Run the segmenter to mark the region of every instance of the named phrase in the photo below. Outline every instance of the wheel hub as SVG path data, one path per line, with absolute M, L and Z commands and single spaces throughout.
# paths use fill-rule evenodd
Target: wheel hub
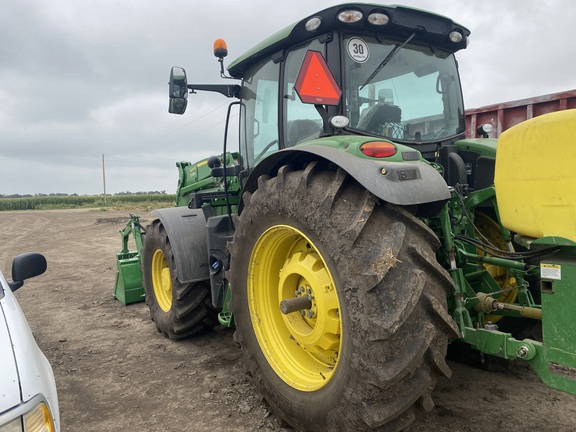
M 164 312 L 168 312 L 172 305 L 172 285 L 170 271 L 163 252 L 162 250 L 158 249 L 154 252 L 152 259 L 151 269 L 152 283 L 157 303 Z
M 339 342 L 340 324 L 338 313 L 338 299 L 329 274 L 318 254 L 305 252 L 292 255 L 281 271 L 279 283 L 279 298 L 290 298 L 290 293 L 294 293 L 294 286 L 298 287 L 298 295 L 294 298 L 304 298 L 309 300 L 310 308 L 302 309 L 297 313 L 288 314 L 283 316 L 285 324 L 296 341 L 302 348 L 311 352 L 326 355 L 323 351 L 330 350 L 334 351 L 338 349 Z M 324 360 L 331 363 L 336 361 L 328 357 Z
M 289 226 L 279 225 L 266 230 L 259 239 L 251 255 L 248 282 L 248 299 L 253 327 L 260 346 L 270 365 L 283 380 L 294 388 L 305 391 L 314 391 L 326 385 L 333 375 L 338 363 L 338 355 L 341 345 L 341 325 L 338 296 L 335 285 L 325 260 L 315 245 L 301 231 Z

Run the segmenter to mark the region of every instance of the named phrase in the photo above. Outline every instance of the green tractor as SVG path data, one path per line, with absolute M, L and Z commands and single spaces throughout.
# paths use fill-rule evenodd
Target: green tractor
M 183 68 L 172 67 L 169 86 L 169 112 L 183 115 L 189 92 L 212 91 L 231 98 L 225 131 L 238 113 L 238 141 L 229 152 L 230 140 L 225 134 L 223 153 L 194 164 L 180 161 L 177 207 L 153 211 L 155 219 L 144 231 L 134 215 L 123 235 L 134 233 L 143 243 L 133 254 L 125 246 L 119 256 L 119 291 L 143 284 L 152 319 L 163 335 L 175 339 L 205 332 L 218 325 L 235 326 L 248 370 L 260 392 L 281 418 L 298 430 L 349 431 L 405 429 L 421 411 L 433 409 L 433 391 L 439 378 L 452 375 L 446 360 L 448 344 L 459 341 L 480 353 L 507 359 L 525 359 L 547 385 L 576 395 L 576 330 L 572 316 L 576 298 L 576 229 L 573 164 L 568 119 L 554 116 L 506 131 L 496 160 L 496 139 L 465 139 L 465 115 L 455 51 L 466 48 L 470 31 L 446 17 L 411 8 L 370 4 L 349 4 L 327 8 L 300 21 L 265 40 L 224 69 L 225 43 L 214 44 L 223 77 L 239 80 L 239 84 L 189 85 Z M 516 330 L 529 321 L 542 322 L 543 340 L 521 339 Z M 559 180 L 541 189 L 539 181 L 547 175 Z M 129 268 L 136 270 L 129 279 L 122 274 Z M 542 137 L 548 150 L 542 154 Z

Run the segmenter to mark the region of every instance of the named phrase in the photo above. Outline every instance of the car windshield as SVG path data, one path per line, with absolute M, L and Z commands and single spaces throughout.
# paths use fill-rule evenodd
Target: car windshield
M 458 72 L 454 56 L 450 53 L 425 46 L 373 37 L 348 35 L 344 39 L 344 62 L 346 86 L 345 90 L 347 115 L 350 120 L 350 127 L 359 131 L 399 141 L 414 142 L 438 141 L 463 133 L 465 129 L 465 118 Z

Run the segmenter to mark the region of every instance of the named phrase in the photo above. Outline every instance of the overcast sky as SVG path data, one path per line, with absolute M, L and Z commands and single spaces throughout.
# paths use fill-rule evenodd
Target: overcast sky
M 228 99 L 216 93 L 191 94 L 186 115 L 168 115 L 167 83 L 171 65 L 186 67 L 189 83 L 219 83 L 219 65 L 212 53 L 213 41 L 221 37 L 227 41 L 229 52 L 227 64 L 269 35 L 319 10 L 342 2 L 315 0 L 272 1 L 268 0 L 165 0 L 2 0 L 0 20 L 0 194 L 72 193 L 85 194 L 102 194 L 102 154 L 106 155 L 106 192 L 163 190 L 174 194 L 177 181 L 176 160 L 194 161 L 221 152 L 224 121 Z M 576 20 L 576 8 L 572 1 L 532 0 L 399 0 L 393 2 L 441 13 L 469 28 L 472 32 L 468 49 L 457 53 L 466 107 L 470 108 L 576 88 L 573 27 Z

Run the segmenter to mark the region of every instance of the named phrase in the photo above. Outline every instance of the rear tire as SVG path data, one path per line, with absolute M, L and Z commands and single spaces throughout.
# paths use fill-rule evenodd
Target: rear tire
M 232 306 L 237 330 L 236 336 L 242 347 L 248 369 L 259 390 L 278 414 L 297 430 L 354 431 L 380 430 L 395 431 L 404 429 L 414 420 L 416 411 L 434 407 L 431 394 L 439 377 L 452 375 L 445 361 L 448 338 L 460 336 L 457 327 L 447 312 L 446 297 L 454 283 L 436 260 L 435 251 L 440 245 L 439 240 L 427 226 L 402 208 L 382 203 L 341 170 L 331 171 L 313 161 L 303 170 L 293 170 L 288 165 L 281 168 L 276 178 L 261 176 L 256 192 L 244 196 L 245 208 L 236 221 L 235 235 L 231 247 Z M 301 285 L 312 294 L 312 307 L 300 313 L 281 314 L 279 301 L 302 295 Z M 335 290 L 335 299 L 326 295 Z
M 178 280 L 178 274 L 170 241 L 162 224 L 159 220 L 155 220 L 147 227 L 142 252 L 142 267 L 143 283 L 146 294 L 146 301 L 150 310 L 150 318 L 154 321 L 159 332 L 169 339 L 178 339 L 205 332 L 210 330 L 218 325 L 217 312 L 211 305 L 209 280 L 185 284 L 181 284 Z

